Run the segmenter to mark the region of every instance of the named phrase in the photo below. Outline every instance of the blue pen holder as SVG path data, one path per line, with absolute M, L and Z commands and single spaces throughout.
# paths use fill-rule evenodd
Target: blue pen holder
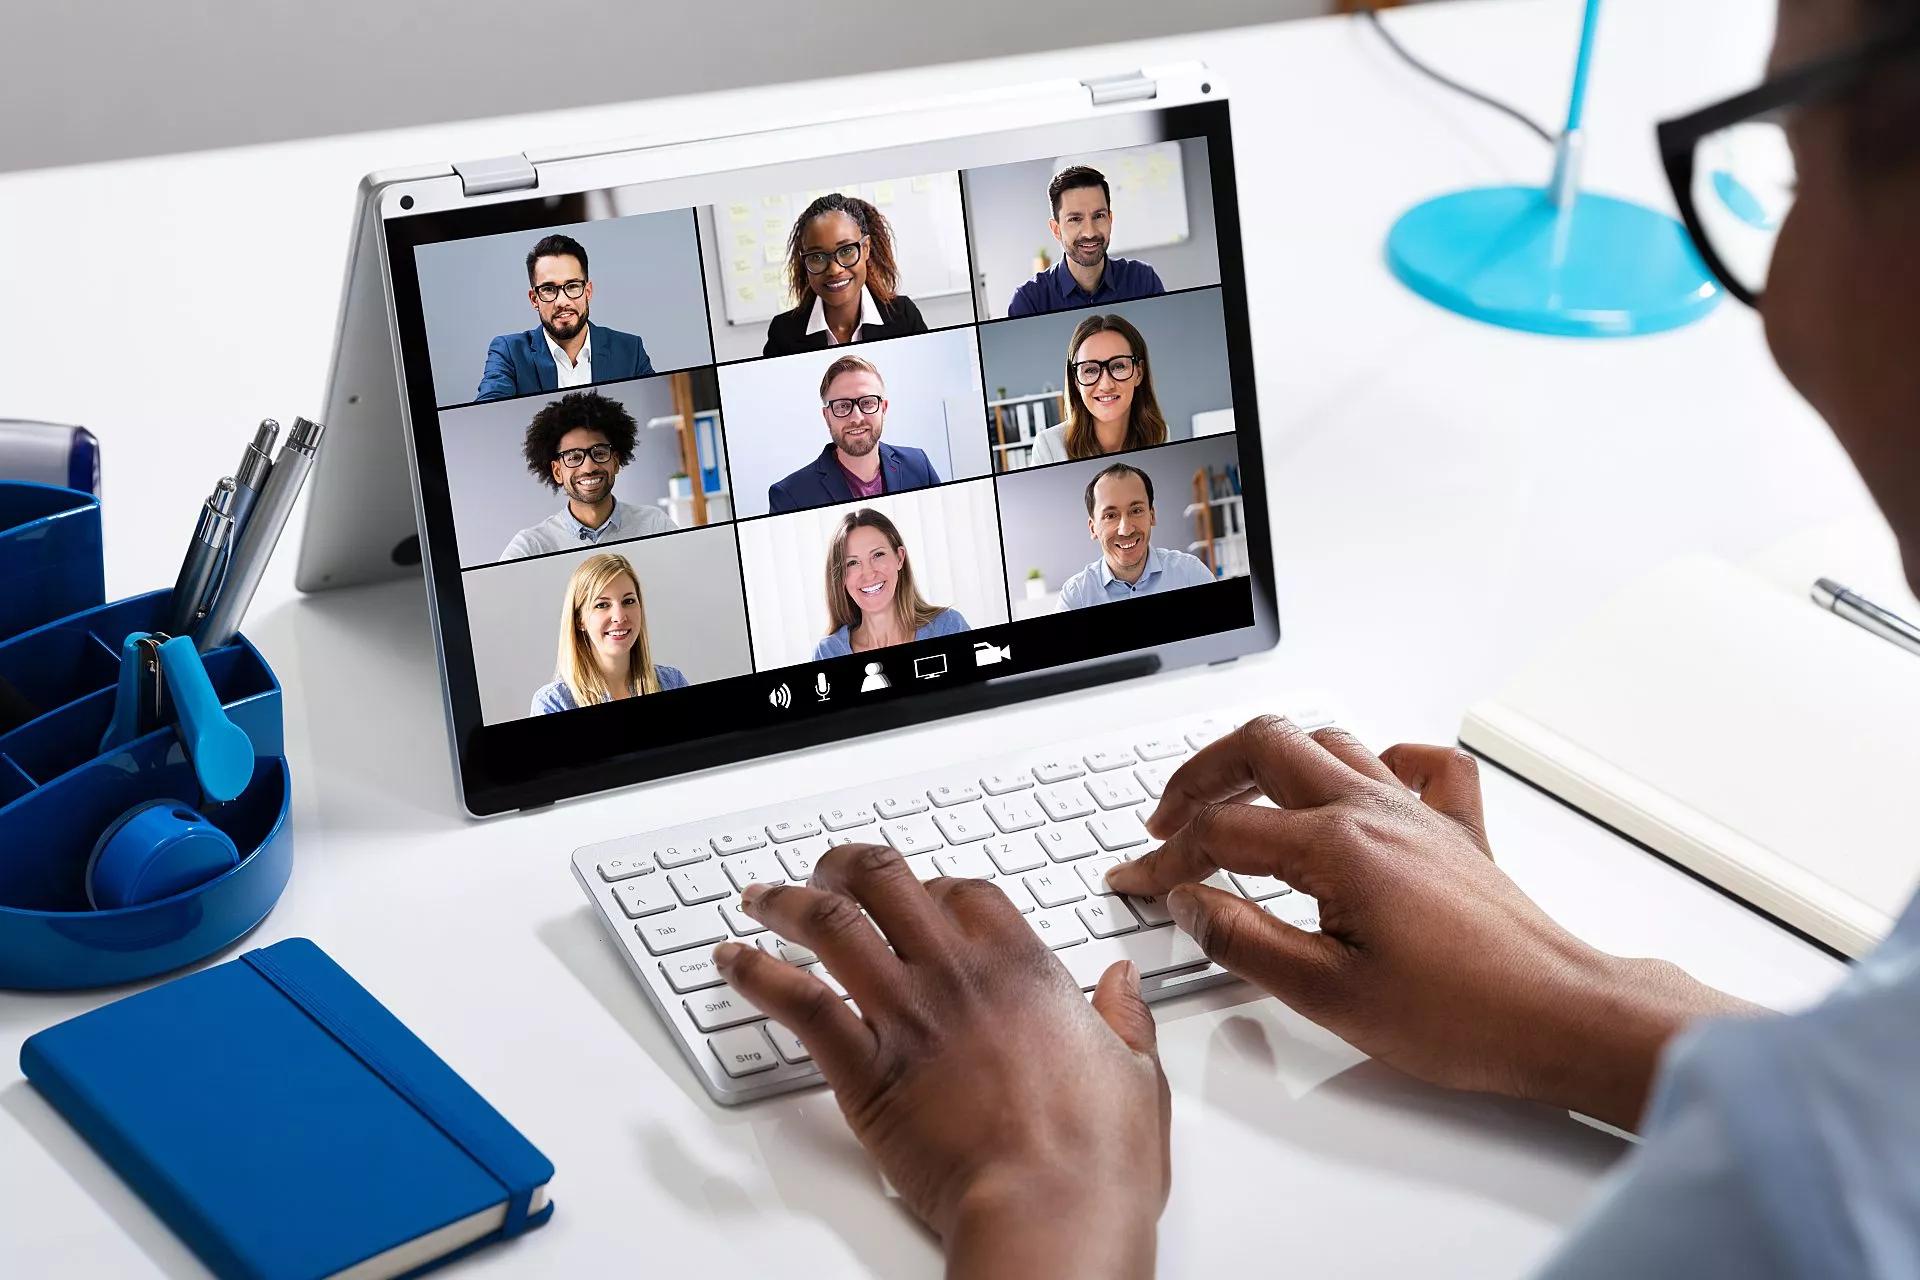
M 129 982 L 178 968 L 208 956 L 250 931 L 271 909 L 289 880 L 292 858 L 289 775 L 283 747 L 281 690 L 268 664 L 245 638 L 203 656 L 207 674 L 222 708 L 255 747 L 255 768 L 242 794 L 227 803 L 207 803 L 173 722 L 103 753 L 99 746 L 113 714 L 122 639 L 132 632 L 164 628 L 170 593 L 164 590 L 107 604 L 99 603 L 12 634 L 0 625 L 0 677 L 34 715 L 0 730 L 0 988 L 67 989 Z M 242 858 L 230 871 L 171 897 L 121 909 L 91 910 L 86 887 L 88 864 L 99 837 L 127 811 L 154 798 L 184 801 L 232 839 Z M 63 543 L 100 594 L 97 506 L 90 557 L 84 537 Z M 8 580 L 18 550 L 0 529 L 0 583 Z M 0 513 L 8 512 L 8 489 L 47 487 L 0 484 Z

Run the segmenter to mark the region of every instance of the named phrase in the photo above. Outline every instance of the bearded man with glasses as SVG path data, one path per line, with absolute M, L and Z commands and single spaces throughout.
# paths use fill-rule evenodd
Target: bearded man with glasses
M 654 372 L 641 337 L 589 323 L 593 290 L 586 248 L 568 235 L 552 234 L 540 240 L 527 255 L 528 299 L 540 321 L 536 328 L 492 338 L 475 401 L 488 401 L 645 376 Z
M 820 384 L 821 415 L 831 439 L 814 460 L 768 487 L 769 512 L 777 514 L 941 484 L 941 479 L 924 450 L 881 443 L 888 405 L 883 377 L 871 362 L 852 355 L 840 357 L 827 367 Z
M 633 460 L 638 434 L 637 421 L 621 402 L 593 391 L 568 393 L 543 407 L 532 419 L 525 433 L 523 455 L 529 472 L 552 491 L 566 494 L 567 501 L 556 514 L 516 534 L 501 554 L 503 560 L 602 545 L 676 530 L 677 526 L 661 507 L 616 501 L 613 490 L 616 477 Z

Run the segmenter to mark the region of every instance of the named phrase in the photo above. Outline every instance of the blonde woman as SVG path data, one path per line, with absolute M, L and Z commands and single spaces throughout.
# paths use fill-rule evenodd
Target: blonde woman
M 1034 443 L 1029 466 L 1089 458 L 1166 443 L 1168 427 L 1155 397 L 1144 337 L 1127 319 L 1116 314 L 1086 316 L 1076 328 L 1069 343 L 1066 376 L 1068 416 L 1065 422 L 1044 429 Z
M 537 691 L 532 700 L 532 715 L 545 714 L 687 686 L 688 680 L 678 668 L 653 662 L 637 573 L 623 555 L 602 552 L 584 559 L 573 571 L 564 596 L 559 630 L 556 680 Z
M 825 586 L 831 631 L 815 645 L 814 661 L 967 631 L 970 625 L 957 610 L 924 602 L 915 586 L 903 541 L 895 524 L 880 511 L 864 508 L 846 514 L 837 527 L 826 557 Z

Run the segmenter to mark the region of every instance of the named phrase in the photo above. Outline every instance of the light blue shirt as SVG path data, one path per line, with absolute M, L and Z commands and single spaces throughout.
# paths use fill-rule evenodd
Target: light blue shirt
M 672 531 L 678 528 L 665 511 L 655 505 L 642 506 L 616 500 L 612 516 L 597 528 L 586 526 L 572 514 L 570 505 L 565 505 L 552 516 L 516 534 L 502 553 L 501 559 L 506 560 L 635 538 Z
M 564 680 L 557 680 L 540 688 L 532 698 L 530 715 L 536 716 L 574 709 L 578 706 L 571 689 Z M 655 673 L 662 691 L 687 687 L 689 681 L 679 669 L 668 665 L 655 663 Z
M 969 624 L 957 610 L 948 608 L 941 611 L 932 621 L 916 630 L 914 637 L 915 641 L 958 634 L 969 630 Z M 842 626 L 818 642 L 813 653 L 814 660 L 848 656 L 853 652 L 848 627 Z
M 1780 1277 L 1920 1277 L 1920 898 L 1914 899 L 1879 950 L 1857 964 L 1839 988 L 1820 1005 L 1794 1016 L 1710 1021 L 1679 1036 L 1666 1053 L 1644 1129 L 1645 1142 L 1623 1166 L 1613 1187 L 1542 1273 L 1551 1280 L 1680 1277 L 1726 1280 Z
M 1063 608 L 1070 610 L 1208 583 L 1216 580 L 1203 561 L 1185 552 L 1158 547 L 1149 547 L 1146 567 L 1136 582 L 1129 584 L 1114 576 L 1104 556 L 1068 579 L 1059 592 Z

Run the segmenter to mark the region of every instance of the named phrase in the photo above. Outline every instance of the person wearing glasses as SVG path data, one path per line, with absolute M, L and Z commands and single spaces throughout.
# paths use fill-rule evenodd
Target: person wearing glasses
M 1164 844 L 1107 876 L 1124 895 L 1152 895 L 1205 954 L 1380 1061 L 1440 1087 L 1508 1095 L 1639 1131 L 1643 1140 L 1541 1274 L 1551 1278 L 1913 1277 L 1920 1269 L 1920 901 L 1909 902 L 1884 942 L 1815 1007 L 1783 1017 L 1744 1003 L 1663 962 L 1604 955 L 1557 925 L 1492 859 L 1473 758 L 1446 746 L 1397 745 L 1377 756 L 1352 736 L 1261 717 L 1197 753 L 1172 776 L 1146 826 Z M 802 1040 L 885 1179 L 946 1244 L 950 1276 L 1151 1274 L 1170 1184 L 1168 1088 L 1136 968 L 1113 963 L 1088 1002 L 1012 904 L 980 881 L 918 881 L 892 850 L 859 844 L 829 851 L 806 884 L 747 890 L 745 913 L 817 954 L 859 1007 L 852 1010 L 817 978 L 749 945 L 721 944 L 714 959 L 730 986 Z M 1757 302 L 1779 367 L 1829 423 L 1895 531 L 1908 582 L 1920 592 L 1920 260 L 1920 0 L 1780 0 L 1770 81 L 1759 90 L 1662 128 L 1661 141 L 1695 245 L 1729 291 Z M 1733 129 L 1786 142 L 1772 158 L 1791 165 L 1767 248 L 1737 252 L 1708 199 L 1728 204 L 1711 159 Z M 1222 870 L 1284 878 L 1318 898 L 1320 931 L 1304 931 L 1205 880 Z
M 1093 315 L 1082 320 L 1070 338 L 1067 361 L 1067 420 L 1045 428 L 1036 436 L 1028 466 L 1084 459 L 1166 443 L 1167 425 L 1154 394 L 1144 337 L 1129 321 L 1117 314 Z
M 495 337 L 490 344 L 475 401 L 487 401 L 644 376 L 654 372 L 641 337 L 590 323 L 589 316 L 593 292 L 586 249 L 575 238 L 555 233 L 538 241 L 527 255 L 528 299 L 540 321 L 534 329 Z
M 915 584 L 906 546 L 894 522 L 878 510 L 863 508 L 847 513 L 838 523 L 826 553 L 825 586 L 830 631 L 816 645 L 812 657 L 816 661 L 963 632 L 970 626 L 957 609 L 926 603 Z
M 888 407 L 883 379 L 872 362 L 847 354 L 830 363 L 820 382 L 821 414 L 831 439 L 812 462 L 771 485 L 768 491 L 769 512 L 777 514 L 941 484 L 941 479 L 924 450 L 887 444 L 881 440 Z
M 654 662 L 638 575 L 627 558 L 615 553 L 599 553 L 582 560 L 572 572 L 562 598 L 555 680 L 534 693 L 530 714 L 536 716 L 687 687 L 689 681 L 678 668 Z
M 897 292 L 898 272 L 891 225 L 877 207 L 859 198 L 831 192 L 816 199 L 801 212 L 790 233 L 787 249 L 788 286 L 798 305 L 770 321 L 763 355 L 780 356 L 851 343 L 927 332 L 927 325 L 911 299 Z
M 637 422 L 623 404 L 598 392 L 572 392 L 547 404 L 532 418 L 524 436 L 523 459 L 530 474 L 553 491 L 566 494 L 566 502 L 554 515 L 514 535 L 500 557 L 507 560 L 669 532 L 678 527 L 661 507 L 616 501 L 613 485 L 621 469 L 632 462 L 638 436 Z
M 1101 550 L 1101 557 L 1068 579 L 1061 588 L 1060 603 L 1066 611 L 1214 582 L 1215 576 L 1202 560 L 1182 550 L 1152 546 L 1151 536 L 1155 523 L 1153 481 L 1145 471 L 1117 462 L 1098 472 L 1089 482 L 1084 493 L 1090 537 Z
M 1109 186 L 1102 172 L 1087 166 L 1071 166 L 1053 177 L 1047 190 L 1053 214 L 1047 226 L 1063 252 L 1059 262 L 1018 287 L 1006 308 L 1007 319 L 1110 304 L 1164 294 L 1165 289 L 1155 270 L 1144 262 L 1108 256 L 1113 219 Z

